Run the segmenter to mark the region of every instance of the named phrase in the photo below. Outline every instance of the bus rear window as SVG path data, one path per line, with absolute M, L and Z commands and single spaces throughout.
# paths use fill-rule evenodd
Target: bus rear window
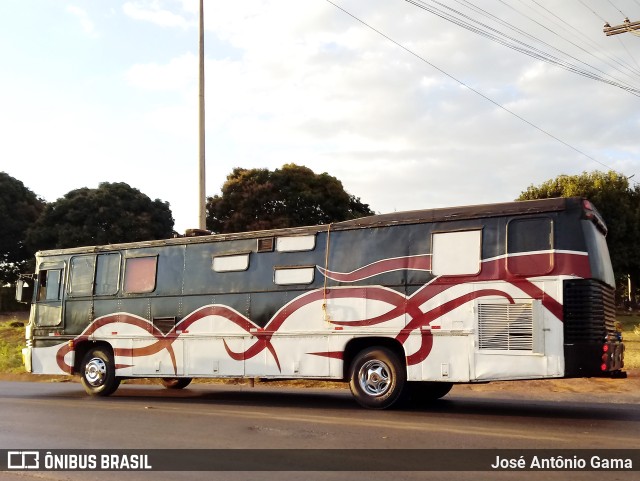
M 549 274 L 553 269 L 554 258 L 553 253 L 554 246 L 553 225 L 552 219 L 544 217 L 534 218 L 516 219 L 509 222 L 507 228 L 507 268 L 510 274 L 528 276 Z
M 592 278 L 597 279 L 613 287 L 616 285 L 615 280 L 605 236 L 595 223 L 587 220 L 582 222 L 585 239 L 587 246 L 589 260 Z

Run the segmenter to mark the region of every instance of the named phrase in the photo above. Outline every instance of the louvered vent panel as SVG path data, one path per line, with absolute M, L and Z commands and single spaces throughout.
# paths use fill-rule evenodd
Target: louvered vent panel
M 533 315 L 532 304 L 478 304 L 479 320 L 479 348 L 486 350 L 533 351 Z

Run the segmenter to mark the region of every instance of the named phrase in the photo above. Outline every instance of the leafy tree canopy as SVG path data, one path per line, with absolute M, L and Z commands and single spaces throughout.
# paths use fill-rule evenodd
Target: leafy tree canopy
M 279 170 L 235 168 L 222 187 L 222 195 L 208 198 L 207 207 L 207 226 L 210 230 L 222 233 L 323 224 L 367 216 L 373 214 L 368 205 L 361 202 L 359 198 L 347 193 L 338 179 L 326 173 L 316 174 L 309 168 L 292 164 L 286 164 Z
M 25 244 L 26 231 L 37 219 L 44 207 L 44 202 L 40 199 L 20 181 L 10 176 L 4 172 L 0 172 L 0 284 L 7 282 L 13 282 L 26 263 L 31 259 L 32 254 Z
M 594 171 L 571 176 L 561 175 L 538 186 L 530 186 L 526 191 L 522 192 L 518 200 L 525 200 L 545 198 L 578 196 L 588 198 L 593 203 L 604 218 L 609 230 L 607 241 L 615 274 L 622 280 L 629 274 L 636 280 L 640 279 L 640 191 L 637 185 L 631 188 L 627 177 L 613 171 L 606 172 Z
M 169 204 L 158 199 L 152 201 L 149 197 L 125 183 L 105 183 L 100 184 L 97 189 L 83 188 L 71 191 L 61 198 L 47 206 L 39 219 L 28 232 L 27 242 L 37 250 L 151 240 L 171 237 L 174 223 Z

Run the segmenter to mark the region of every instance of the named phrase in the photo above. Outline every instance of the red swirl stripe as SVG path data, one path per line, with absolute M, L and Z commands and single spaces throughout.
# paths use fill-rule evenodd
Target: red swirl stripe
M 319 271 L 328 278 L 340 282 L 355 282 L 381 274 L 399 270 L 412 270 L 431 271 L 431 254 L 401 257 L 380 260 L 368 265 L 347 273 L 330 271 L 318 266 Z
M 123 323 L 136 326 L 150 333 L 156 341 L 142 348 L 114 348 L 114 356 L 136 357 L 153 355 L 167 348 L 177 375 L 177 362 L 172 344 L 179 336 L 178 331 L 185 331 L 196 322 L 207 316 L 218 316 L 228 320 L 256 338 L 256 342 L 243 352 L 233 352 L 223 338 L 225 350 L 232 359 L 240 361 L 252 358 L 266 349 L 270 352 L 280 370 L 280 361 L 271 339 L 287 319 L 309 304 L 320 300 L 345 298 L 375 300 L 383 302 L 391 306 L 388 312 L 371 318 L 342 321 L 329 321 L 335 325 L 355 327 L 381 324 L 405 314 L 410 320 L 395 338 L 402 344 L 406 342 L 411 332 L 430 325 L 434 320 L 472 300 L 488 296 L 502 296 L 513 302 L 511 296 L 505 292 L 494 289 L 483 289 L 460 296 L 425 312 L 421 308 L 426 302 L 452 287 L 468 283 L 505 280 L 533 299 L 541 300 L 543 306 L 562 322 L 563 316 L 562 305 L 528 278 L 510 273 L 508 257 L 501 257 L 483 262 L 481 271 L 478 275 L 436 277 L 409 297 L 391 289 L 378 286 L 371 286 L 319 289 L 300 296 L 281 308 L 263 329 L 256 325 L 249 319 L 229 307 L 221 305 L 206 305 L 189 314 L 165 335 L 150 322 L 145 319 L 125 313 L 117 313 L 99 318 L 92 322 L 83 333 L 74 339 L 74 344 L 90 340 L 92 335 L 101 327 L 114 323 Z M 354 282 L 376 275 L 396 270 L 408 269 L 429 271 L 431 267 L 431 255 L 418 255 L 381 260 L 348 273 L 339 273 L 325 270 L 318 266 L 319 270 L 328 277 L 339 282 Z M 552 270 L 547 275 L 552 276 L 565 275 L 585 278 L 591 276 L 588 256 L 578 253 L 563 253 L 555 252 L 553 256 Z M 431 351 L 433 340 L 429 330 L 421 330 L 421 347 L 407 358 L 407 364 L 412 365 L 424 361 Z M 72 367 L 66 363 L 65 357 L 73 348 L 68 344 L 62 344 L 57 353 L 56 362 L 62 371 L 72 373 Z M 324 353 L 314 353 L 309 354 L 339 358 L 338 352 Z M 549 256 L 535 253 L 528 256 L 534 264 L 538 256 Z

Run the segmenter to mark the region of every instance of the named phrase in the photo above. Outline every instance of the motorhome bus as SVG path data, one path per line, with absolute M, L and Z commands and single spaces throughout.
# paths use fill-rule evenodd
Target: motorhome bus
M 123 378 L 159 378 L 169 388 L 184 388 L 193 378 L 310 379 L 347 381 L 356 400 L 365 407 L 384 409 L 409 396 L 432 400 L 446 395 L 454 384 L 509 380 L 623 375 L 623 342 L 615 323 L 614 279 L 605 237 L 606 224 L 590 202 L 580 198 L 563 198 L 383 214 L 326 225 L 43 251 L 36 254 L 36 274 L 18 283 L 18 299 L 32 301 L 23 354 L 27 370 L 33 373 L 79 375 L 87 393 L 104 397 L 114 392 Z

